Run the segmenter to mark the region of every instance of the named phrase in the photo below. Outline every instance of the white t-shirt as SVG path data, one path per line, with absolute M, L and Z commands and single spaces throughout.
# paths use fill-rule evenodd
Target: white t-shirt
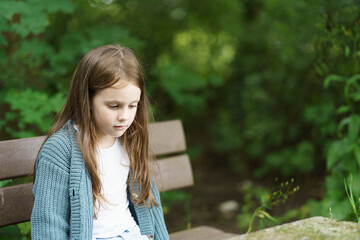
M 109 203 L 101 201 L 100 209 L 97 215 L 97 219 L 94 218 L 93 225 L 93 238 L 110 237 L 118 235 L 124 232 L 129 227 L 136 225 L 136 223 L 131 214 L 128 206 L 129 202 L 127 198 L 127 184 L 126 184 L 129 172 L 129 168 L 130 164 L 128 155 L 125 149 L 120 143 L 117 138 L 114 143 L 110 148 L 104 149 L 98 149 L 97 153 L 97 157 L 99 165 L 100 179 L 102 183 L 102 191 L 106 199 Z

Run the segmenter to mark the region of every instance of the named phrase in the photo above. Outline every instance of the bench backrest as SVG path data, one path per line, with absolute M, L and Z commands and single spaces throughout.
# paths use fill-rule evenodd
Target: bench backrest
M 184 153 L 186 149 L 185 137 L 181 121 L 178 120 L 153 123 L 149 125 L 150 149 L 159 159 L 153 165 L 153 169 L 159 190 L 164 191 L 180 188 L 193 185 L 193 175 L 188 155 Z M 31 175 L 33 172 L 33 168 L 36 156 L 46 136 L 37 137 L 13 140 L 0 141 L 0 180 L 12 179 Z M 4 226 L 18 223 L 30 220 L 33 202 L 32 187 L 32 183 L 27 183 L 18 185 L 0 188 L 0 226 Z

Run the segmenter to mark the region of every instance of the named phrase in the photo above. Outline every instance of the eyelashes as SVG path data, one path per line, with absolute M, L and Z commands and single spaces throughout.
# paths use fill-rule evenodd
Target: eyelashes
M 108 108 L 113 109 L 118 109 L 122 107 L 119 105 L 108 105 Z M 129 105 L 128 107 L 131 109 L 137 108 L 139 106 L 137 105 Z

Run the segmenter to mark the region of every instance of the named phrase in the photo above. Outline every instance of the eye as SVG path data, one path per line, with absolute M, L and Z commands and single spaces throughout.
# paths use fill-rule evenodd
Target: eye
M 135 104 L 133 105 L 129 105 L 129 108 L 135 108 L 139 107 Z
M 115 109 L 118 108 L 118 105 L 109 105 L 107 106 L 111 109 Z

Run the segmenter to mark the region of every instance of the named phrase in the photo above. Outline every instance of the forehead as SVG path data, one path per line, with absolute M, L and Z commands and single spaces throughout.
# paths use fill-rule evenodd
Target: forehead
M 131 83 L 123 81 L 118 81 L 118 82 L 107 88 L 100 90 L 95 96 L 94 100 L 96 99 L 100 99 L 108 101 L 122 101 L 120 102 L 135 101 L 140 100 L 141 91 L 139 87 Z

